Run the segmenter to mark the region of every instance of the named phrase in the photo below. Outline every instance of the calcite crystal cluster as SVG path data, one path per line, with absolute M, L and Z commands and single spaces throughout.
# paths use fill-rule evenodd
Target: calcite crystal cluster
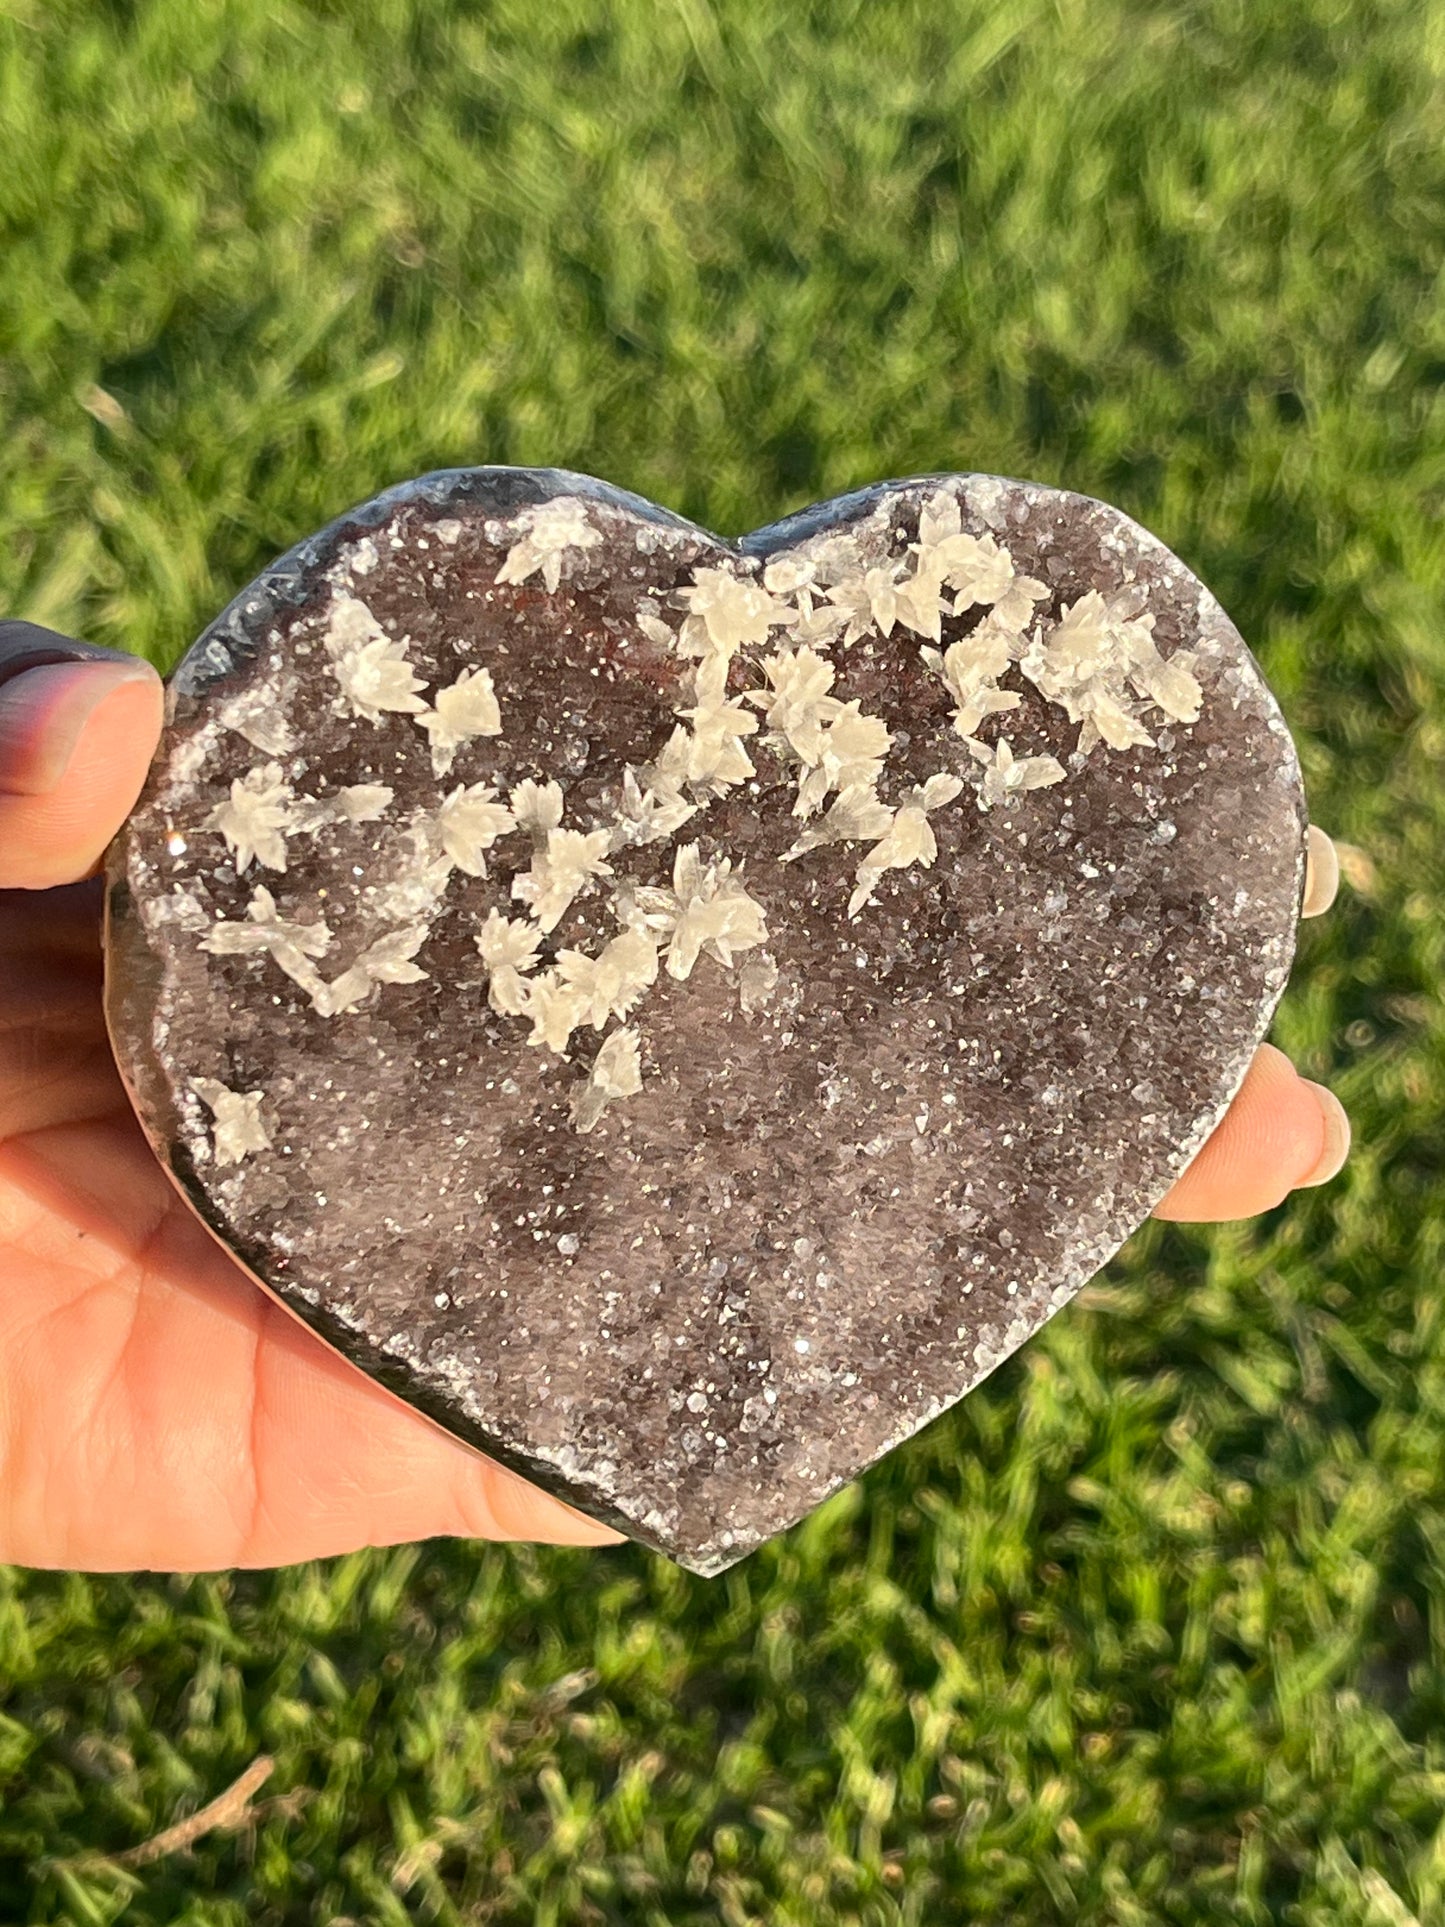
M 704 1574 L 725 1569 L 962 1396 L 1055 1312 L 1145 1217 L 1213 1128 L 1241 1079 L 1286 980 L 1303 880 L 1306 825 L 1294 749 L 1257 666 L 1211 594 L 1160 542 L 1102 502 L 994 476 L 941 475 L 877 485 L 731 543 L 599 481 L 562 471 L 485 468 L 432 475 L 379 496 L 281 558 L 220 616 L 175 671 L 163 748 L 108 867 L 108 1011 L 118 1057 L 155 1148 L 210 1225 L 259 1281 L 351 1359 L 454 1432 L 577 1505 Z

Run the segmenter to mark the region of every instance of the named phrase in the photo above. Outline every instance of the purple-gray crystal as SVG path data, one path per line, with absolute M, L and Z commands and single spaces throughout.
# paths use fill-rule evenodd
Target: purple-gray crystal
M 1070 492 L 971 474 L 881 484 L 730 543 L 591 477 L 491 467 L 426 476 L 356 509 L 270 567 L 212 624 L 171 677 L 169 723 L 144 793 L 109 859 L 107 1006 L 116 1052 L 153 1145 L 208 1223 L 253 1275 L 344 1354 L 443 1425 L 574 1504 L 704 1574 L 728 1567 L 961 1397 L 1064 1304 L 1143 1220 L 1219 1121 L 1285 986 L 1303 883 L 1305 815 L 1294 747 L 1254 661 L 1216 601 L 1174 555 L 1117 510 Z

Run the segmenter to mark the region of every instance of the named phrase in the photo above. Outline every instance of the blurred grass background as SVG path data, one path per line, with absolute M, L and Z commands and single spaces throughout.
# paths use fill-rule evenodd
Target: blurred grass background
M 1299 738 L 1316 818 L 1352 845 L 1341 906 L 1304 944 L 1276 1037 L 1348 1103 L 1360 1145 L 1346 1177 L 1255 1224 L 1205 1234 L 1156 1228 L 965 1404 L 794 1531 L 714 1583 L 630 1547 L 593 1554 L 438 1543 L 273 1574 L 196 1578 L 0 1574 L 0 1921 L 153 1924 L 637 1923 L 642 1927 L 1000 1922 L 1424 1927 L 1445 1920 L 1445 1082 L 1440 1001 L 1445 780 L 1445 2 L 1433 0 L 685 0 L 0 0 L 0 608 L 169 661 L 276 551 L 379 487 L 440 464 L 553 462 L 600 474 L 731 533 L 873 478 L 946 468 L 1014 473 L 1106 496 L 1158 532 L 1210 583 L 1257 647 Z M 222 1794 L 261 1756 L 271 1775 L 172 1851 L 131 1851 Z

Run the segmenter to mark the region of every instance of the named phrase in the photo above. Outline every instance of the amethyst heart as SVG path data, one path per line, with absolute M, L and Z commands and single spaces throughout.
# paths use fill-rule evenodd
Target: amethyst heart
M 486 468 L 428 475 L 357 508 L 271 566 L 211 625 L 174 673 L 163 747 L 109 863 L 107 1007 L 116 1053 L 154 1147 L 207 1222 L 257 1279 L 348 1357 L 449 1429 L 573 1503 L 703 1574 L 725 1569 L 961 1397 L 1052 1315 L 1144 1219 L 1212 1129 L 1240 1082 L 1287 979 L 1303 882 L 1306 820 L 1294 747 L 1252 657 L 1213 597 L 1172 553 L 1118 511 L 1081 495 L 992 477 L 943 475 L 876 485 L 731 543 L 597 480 L 560 471 Z

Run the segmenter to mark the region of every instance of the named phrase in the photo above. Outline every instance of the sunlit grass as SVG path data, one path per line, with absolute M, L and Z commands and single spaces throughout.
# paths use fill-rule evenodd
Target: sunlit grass
M 1445 1918 L 1445 1063 L 1438 987 L 1445 962 L 1445 6 L 1441 2 L 1050 0 L 546 0 L 0 0 L 0 608 L 170 660 L 260 564 L 351 503 L 422 469 L 476 460 L 558 464 L 602 475 L 731 533 L 877 477 L 970 466 L 1064 484 L 1111 499 L 1165 538 L 1209 581 L 1259 651 L 1299 736 L 1316 819 L 1354 845 L 1340 909 L 1309 932 L 1276 1036 L 1346 1098 L 1360 1145 L 1347 1177 L 1256 1225 L 1207 1235 L 1156 1229 L 966 1404 L 778 1543 L 712 1583 L 630 1548 L 591 1555 L 436 1544 L 268 1576 L 118 1581 L 12 1574 L 0 1596 L 0 1922 L 636 1924 L 1044 1923 L 1405 1927 Z M 146 1863 L 120 1856 L 221 1793 L 261 1754 L 275 1761 L 243 1824 Z

